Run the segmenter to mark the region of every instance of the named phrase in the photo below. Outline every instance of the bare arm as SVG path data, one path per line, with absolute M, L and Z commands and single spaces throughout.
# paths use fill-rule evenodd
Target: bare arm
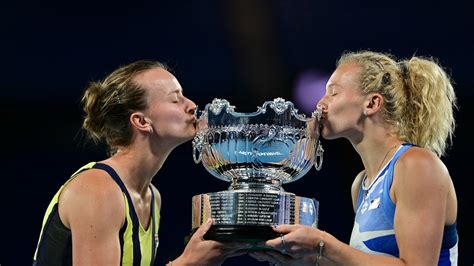
M 92 169 L 82 173 L 67 185 L 60 197 L 59 204 L 59 212 L 61 219 L 66 226 L 70 228 L 72 236 L 73 265 L 118 265 L 120 262 L 120 252 L 119 231 L 124 222 L 125 216 L 125 205 L 123 195 L 120 189 L 110 177 L 103 171 Z
M 447 209 L 446 209 L 449 190 L 451 182 L 448 171 L 442 162 L 432 153 L 420 148 L 412 148 L 403 155 L 396 164 L 394 182 L 391 191 L 391 196 L 397 206 L 395 214 L 394 229 L 396 233 L 396 237 L 400 252 L 400 256 L 407 264 L 426 265 L 433 265 L 438 262 L 446 216 Z
M 397 242 L 400 252 L 400 258 L 388 257 L 368 254 L 353 248 L 325 232 L 311 227 L 299 225 L 286 225 L 280 226 L 274 230 L 284 235 L 286 246 L 283 247 L 280 237 L 267 241 L 266 244 L 278 250 L 284 250 L 289 255 L 295 258 L 300 258 L 310 255 L 318 254 L 318 245 L 322 240 L 324 244 L 323 256 L 328 260 L 336 264 L 347 265 L 436 265 L 438 261 L 444 227 L 446 219 L 448 193 L 449 195 L 452 184 L 448 173 L 444 165 L 434 154 L 419 148 L 412 148 L 400 157 L 395 167 L 394 181 L 390 194 L 396 205 L 394 224 L 394 229 Z

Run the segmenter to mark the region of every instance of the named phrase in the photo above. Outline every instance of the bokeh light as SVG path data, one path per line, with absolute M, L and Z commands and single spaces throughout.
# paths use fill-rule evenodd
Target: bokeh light
M 326 83 L 330 76 L 319 70 L 311 69 L 303 72 L 295 79 L 295 83 L 293 93 L 293 100 L 297 108 L 303 113 L 307 114 L 311 114 L 315 109 L 317 102 L 324 96 Z

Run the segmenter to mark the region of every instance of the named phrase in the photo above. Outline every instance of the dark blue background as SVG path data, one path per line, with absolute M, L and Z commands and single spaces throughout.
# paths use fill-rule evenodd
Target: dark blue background
M 0 257 L 0 265 L 30 265 L 35 248 L 44 212 L 52 196 L 73 171 L 88 162 L 104 158 L 104 151 L 85 142 L 80 132 L 81 121 L 80 96 L 88 81 L 102 78 L 118 66 L 139 59 L 161 60 L 171 66 L 184 89 L 184 93 L 202 107 L 215 97 L 226 98 L 242 112 L 253 111 L 265 101 L 278 97 L 292 100 L 292 88 L 299 73 L 308 69 L 317 69 L 328 74 L 334 69 L 335 62 L 342 51 L 366 49 L 392 53 L 399 57 L 418 55 L 436 57 L 453 77 L 460 107 L 456 113 L 457 125 L 454 145 L 447 156 L 442 158 L 450 170 L 458 194 L 459 210 L 458 218 L 460 265 L 472 265 L 474 244 L 470 164 L 472 143 L 468 138 L 473 112 L 473 86 L 472 63 L 474 59 L 472 5 L 467 1 L 329 1 L 291 0 L 165 1 L 87 1 L 26 1 L 2 4 L 0 11 L 1 52 L 2 56 L 1 72 L 2 156 L 1 215 L 2 227 Z M 162 193 L 163 204 L 157 265 L 161 265 L 182 253 L 184 237 L 189 233 L 191 222 L 191 197 L 197 194 L 227 189 L 228 184 L 213 177 L 192 161 L 191 143 L 176 148 L 153 181 Z M 347 243 L 352 229 L 353 213 L 350 196 L 350 187 L 353 177 L 363 168 L 360 159 L 346 140 L 323 141 L 326 151 L 323 169 L 318 173 L 313 169 L 303 178 L 284 187 L 299 196 L 314 197 L 320 201 L 320 227 Z M 228 260 L 225 265 L 259 265 L 253 259 L 245 256 Z

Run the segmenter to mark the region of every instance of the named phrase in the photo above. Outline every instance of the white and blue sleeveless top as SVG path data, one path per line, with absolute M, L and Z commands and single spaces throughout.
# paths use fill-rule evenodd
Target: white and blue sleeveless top
M 399 257 L 399 252 L 394 231 L 394 215 L 396 206 L 391 199 L 389 194 L 393 179 L 394 166 L 399 156 L 413 145 L 411 144 L 403 144 L 397 151 L 392 158 L 373 181 L 367 189 L 363 186 L 366 176 L 362 180 L 357 201 L 355 221 L 350 241 L 351 246 L 367 253 L 388 256 Z M 440 256 L 438 265 L 457 265 L 458 255 L 458 237 L 456 227 L 456 222 L 453 225 L 445 226 Z

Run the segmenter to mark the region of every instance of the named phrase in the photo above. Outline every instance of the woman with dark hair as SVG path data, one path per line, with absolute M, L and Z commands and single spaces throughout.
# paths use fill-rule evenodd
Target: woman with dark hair
M 161 62 L 139 61 L 117 69 L 102 81 L 90 83 L 84 93 L 82 100 L 84 112 L 83 128 L 95 142 L 105 141 L 111 156 L 99 162 L 91 162 L 76 171 L 54 196 L 45 214 L 43 225 L 34 258 L 34 265 L 153 265 L 158 245 L 158 232 L 160 217 L 161 198 L 157 188 L 150 184 L 153 178 L 161 168 L 167 157 L 175 147 L 193 138 L 196 132 L 194 110 L 196 106 L 192 101 L 185 97 L 178 81 Z M 182 255 L 169 264 L 176 265 L 220 265 L 227 257 L 240 254 L 238 249 L 245 248 L 245 244 L 223 244 L 213 241 L 205 241 L 202 237 L 212 224 L 212 220 L 208 220 L 195 233 L 188 243 Z

